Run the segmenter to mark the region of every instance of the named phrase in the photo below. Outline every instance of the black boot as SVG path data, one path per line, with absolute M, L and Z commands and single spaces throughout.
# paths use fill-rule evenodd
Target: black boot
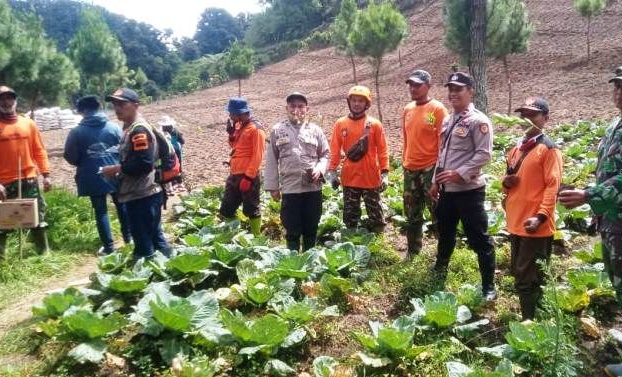
M 293 250 L 297 252 L 300 252 L 300 236 L 294 237 L 290 236 L 286 236 L 286 245 L 288 249 Z
M 31 230 L 32 237 L 37 250 L 40 255 L 42 255 L 50 251 L 48 240 L 45 228 L 36 228 Z
M 314 235 L 312 236 L 303 236 L 303 251 L 309 250 L 310 249 L 314 247 L 316 243 L 316 236 Z
M 538 295 L 533 293 L 519 293 L 519 299 L 521 310 L 523 320 L 533 320 L 535 316 L 536 307 L 538 300 Z
M 0 233 L 0 262 L 2 262 L 5 258 L 6 250 L 6 246 L 8 235 L 4 233 Z

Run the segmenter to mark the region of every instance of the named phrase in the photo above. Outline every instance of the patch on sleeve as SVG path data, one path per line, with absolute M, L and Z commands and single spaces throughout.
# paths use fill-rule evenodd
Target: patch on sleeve
M 141 151 L 148 150 L 149 148 L 149 144 L 148 140 L 147 135 L 143 133 L 138 133 L 140 134 L 133 135 L 131 140 L 132 142 L 134 152 L 135 151 Z
M 479 127 L 480 132 L 484 134 L 488 133 L 489 129 L 488 125 L 486 124 L 480 124 Z

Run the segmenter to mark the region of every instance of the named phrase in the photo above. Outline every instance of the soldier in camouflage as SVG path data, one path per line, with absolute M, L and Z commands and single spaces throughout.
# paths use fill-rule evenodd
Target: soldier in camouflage
M 612 121 L 599 145 L 598 152 L 598 162 L 596 174 L 596 185 L 583 190 L 579 189 L 565 190 L 559 193 L 559 202 L 567 208 L 573 208 L 588 202 L 597 219 L 597 225 L 602 238 L 603 258 L 606 270 L 616 292 L 618 304 L 622 309 L 622 117 L 618 116 Z M 622 67 L 617 67 L 614 78 L 608 81 L 614 84 L 613 99 L 615 106 L 622 112 Z
M 404 170 L 404 190 L 403 194 L 404 212 L 407 222 L 405 227 L 407 240 L 407 259 L 419 253 L 422 248 L 424 218 L 423 213 L 426 205 L 432 214 L 432 227 L 436 227 L 433 204 L 427 193 L 431 186 L 434 169 L 438 156 L 442 125 L 449 112 L 440 101 L 430 98 L 429 93 L 432 78 L 430 74 L 423 70 L 415 70 L 406 81 L 412 101 L 404 109 L 402 116 L 402 133 L 403 139 L 402 162 Z

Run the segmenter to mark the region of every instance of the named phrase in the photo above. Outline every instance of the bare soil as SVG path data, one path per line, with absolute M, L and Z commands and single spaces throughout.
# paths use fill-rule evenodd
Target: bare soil
M 550 102 L 552 123 L 582 119 L 609 119 L 617 112 L 611 104 L 610 84 L 606 84 L 615 66 L 622 65 L 622 29 L 619 21 L 622 16 L 622 1 L 613 1 L 604 13 L 594 18 L 592 26 L 592 59 L 588 68 L 585 63 L 585 22 L 573 8 L 571 1 L 547 0 L 527 0 L 528 10 L 535 29 L 528 53 L 509 57 L 512 73 L 515 106 L 530 95 L 544 95 Z M 311 113 L 329 136 L 334 121 L 347 113 L 345 98 L 347 90 L 352 84 L 351 67 L 347 58 L 336 54 L 332 48 L 309 52 L 302 52 L 286 60 L 260 69 L 243 83 L 243 93 L 249 101 L 256 117 L 268 127 L 283 118 L 286 94 L 296 89 L 309 95 Z M 399 62 L 397 51 L 384 59 L 381 76 L 380 92 L 384 124 L 389 140 L 391 153 L 399 155 L 401 147 L 401 134 L 398 121 L 403 107 L 409 100 L 405 79 L 414 68 L 428 69 L 437 85 L 432 90 L 432 95 L 447 104 L 446 92 L 440 83 L 445 80 L 451 65 L 460 60 L 443 46 L 444 31 L 441 0 L 435 0 L 415 10 L 409 18 L 410 34 L 401 48 L 402 66 Z M 142 109 L 147 120 L 155 122 L 162 114 L 172 115 L 182 126 L 187 142 L 184 150 L 186 181 L 191 187 L 222 183 L 228 169 L 221 163 L 228 159 L 229 149 L 226 142 L 225 123 L 226 117 L 225 108 L 228 98 L 237 94 L 237 82 L 232 81 L 221 86 L 150 104 Z M 44 141 L 51 155 L 55 183 L 73 188 L 73 169 L 62 160 L 62 149 L 68 130 L 44 132 Z M 487 63 L 489 112 L 506 112 L 508 99 L 503 64 L 491 58 Z M 358 76 L 362 84 L 373 87 L 372 69 L 365 59 L 357 59 Z M 371 113 L 375 115 L 377 111 L 374 103 Z M 374 93 L 374 102 L 378 101 L 378 96 Z

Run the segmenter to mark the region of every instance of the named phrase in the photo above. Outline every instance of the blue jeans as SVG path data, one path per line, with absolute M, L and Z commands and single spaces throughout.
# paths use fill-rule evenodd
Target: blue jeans
M 91 203 L 94 210 L 98 233 L 104 248 L 104 252 L 109 253 L 114 251 L 114 238 L 113 240 L 107 206 L 107 194 L 102 195 L 90 196 Z M 131 239 L 130 227 L 125 204 L 118 202 L 116 194 L 110 194 L 117 211 L 117 216 L 119 220 L 123 237 L 125 243 L 129 243 Z
M 151 196 L 127 202 L 126 205 L 128 215 L 130 222 L 130 228 L 134 243 L 134 259 L 147 258 L 151 258 L 157 250 L 168 256 L 171 249 L 164 237 L 161 224 L 161 209 L 163 201 L 163 193 L 158 193 Z

